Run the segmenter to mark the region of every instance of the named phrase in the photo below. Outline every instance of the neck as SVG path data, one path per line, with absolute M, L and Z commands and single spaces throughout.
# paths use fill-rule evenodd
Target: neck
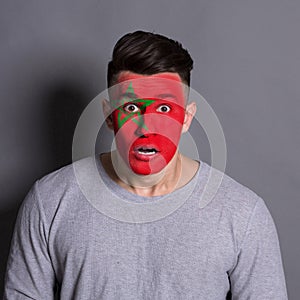
M 182 170 L 181 154 L 177 151 L 174 156 L 167 166 L 162 170 L 159 173 L 147 175 L 140 175 L 136 174 L 130 169 L 128 167 L 120 156 L 117 151 L 113 151 L 112 153 L 108 153 L 101 156 L 101 160 L 105 170 L 112 179 L 122 187 L 131 192 L 138 195 L 143 196 L 149 197 L 162 195 L 170 193 L 178 187 L 179 180 L 181 176 Z

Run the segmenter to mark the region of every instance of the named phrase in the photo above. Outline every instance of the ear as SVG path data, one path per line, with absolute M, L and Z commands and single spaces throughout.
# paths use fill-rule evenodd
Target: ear
M 102 102 L 102 106 L 103 112 L 107 126 L 108 128 L 112 130 L 114 129 L 113 124 L 113 120 L 111 114 L 112 111 L 111 106 L 109 101 L 105 99 L 103 99 Z
M 190 126 L 194 116 L 195 116 L 197 109 L 196 103 L 195 102 L 191 102 L 186 106 L 185 113 L 184 124 L 183 122 L 182 133 L 183 133 L 187 132 Z

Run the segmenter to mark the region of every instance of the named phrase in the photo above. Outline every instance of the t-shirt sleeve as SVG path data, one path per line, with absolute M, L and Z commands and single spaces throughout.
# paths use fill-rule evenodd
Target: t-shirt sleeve
M 4 300 L 19 299 L 54 299 L 55 276 L 48 251 L 47 243 L 48 239 L 48 228 L 42 204 L 39 198 L 37 189 L 38 182 L 36 182 L 28 193 L 19 210 L 16 222 L 10 250 L 6 273 L 5 282 Z
M 288 299 L 287 296 L 286 286 L 282 262 L 278 237 L 275 225 L 271 215 L 263 200 L 259 198 L 249 220 L 247 230 L 245 234 L 238 253 L 237 263 L 234 268 L 229 274 L 231 284 L 232 300 L 236 299 L 240 300 L 247 299 L 281 300 Z

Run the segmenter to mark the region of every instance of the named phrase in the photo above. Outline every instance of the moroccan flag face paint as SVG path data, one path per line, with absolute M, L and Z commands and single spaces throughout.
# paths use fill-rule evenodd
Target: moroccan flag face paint
M 113 90 L 113 98 L 111 102 L 113 109 L 112 114 L 116 143 L 118 151 L 125 162 L 136 174 L 145 175 L 157 173 L 163 169 L 170 161 L 173 157 L 177 149 L 180 137 L 185 114 L 184 104 L 185 105 L 184 87 L 178 74 L 174 73 L 161 73 L 147 76 L 135 74 L 130 72 L 120 72 L 118 83 Z

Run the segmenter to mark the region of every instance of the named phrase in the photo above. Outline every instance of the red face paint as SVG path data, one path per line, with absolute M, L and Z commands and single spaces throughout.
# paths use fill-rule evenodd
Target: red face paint
M 183 85 L 178 74 L 172 73 L 163 73 L 147 76 L 134 74 L 130 72 L 122 72 L 119 77 L 118 84 L 115 94 L 117 101 L 111 101 L 114 105 L 115 109 L 112 113 L 116 143 L 119 152 L 126 164 L 136 173 L 142 175 L 154 174 L 162 170 L 170 161 L 173 157 L 177 149 L 180 137 L 185 114 L 184 107 L 185 100 L 183 90 Z

